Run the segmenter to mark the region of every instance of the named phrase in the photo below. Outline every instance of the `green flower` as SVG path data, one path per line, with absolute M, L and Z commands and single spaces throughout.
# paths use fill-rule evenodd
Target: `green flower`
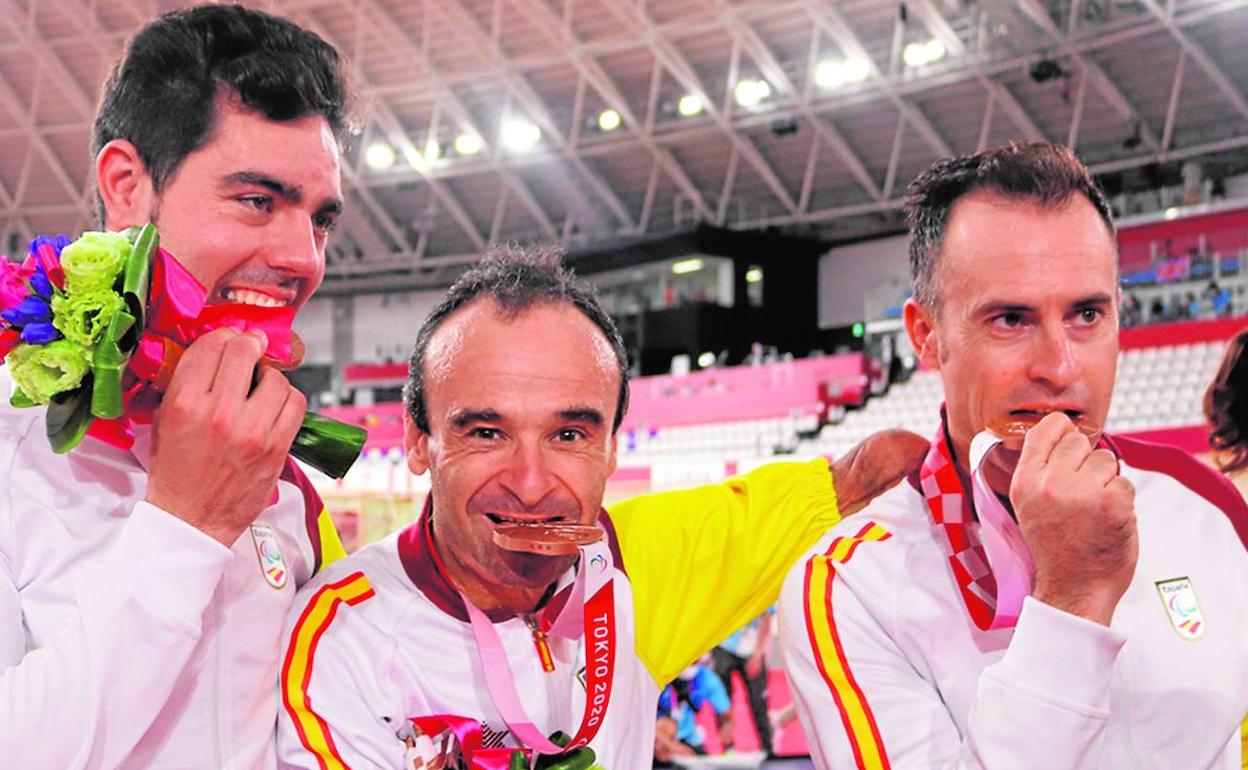
M 85 348 L 91 348 L 96 344 L 116 313 L 126 307 L 122 297 L 110 289 L 87 291 L 78 291 L 65 295 L 55 295 L 52 300 L 53 324 L 67 339 Z
M 60 256 L 60 261 L 66 276 L 66 289 L 69 294 L 84 292 L 111 289 L 129 254 L 131 246 L 128 240 L 120 233 L 89 231 L 63 249 Z
M 45 345 L 19 345 L 9 353 L 6 360 L 12 380 L 30 400 L 37 404 L 47 404 L 53 396 L 77 388 L 81 383 L 88 370 L 88 354 L 83 347 L 67 339 L 61 339 Z

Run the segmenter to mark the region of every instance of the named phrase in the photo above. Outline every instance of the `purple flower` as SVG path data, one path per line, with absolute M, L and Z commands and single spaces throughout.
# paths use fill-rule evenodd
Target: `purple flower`
M 16 313 L 17 321 L 9 321 L 15 325 L 22 326 L 33 323 L 50 322 L 52 318 L 52 311 L 48 302 L 38 297 L 28 297 L 8 312 Z
M 52 293 L 52 287 L 42 267 L 37 267 L 30 279 L 29 284 L 35 293 L 29 294 L 15 306 L 0 312 L 0 317 L 12 328 L 20 331 L 22 341 L 28 344 L 43 344 L 59 339 L 61 335 L 52 322 L 53 314 L 50 301 Z
M 54 341 L 60 336 L 59 332 L 51 322 L 36 322 L 27 324 L 22 328 L 21 335 L 22 341 L 28 344 L 37 345 L 47 344 Z
M 58 257 L 63 249 L 72 242 L 67 236 L 61 234 L 54 237 L 46 235 L 39 235 L 32 240 L 29 247 L 29 252 L 33 254 L 37 253 L 40 247 L 46 245 L 51 246 Z
M 38 295 L 46 299 L 50 299 L 52 292 L 52 285 L 45 270 L 42 265 L 37 265 L 30 279 L 30 285 L 33 291 Z

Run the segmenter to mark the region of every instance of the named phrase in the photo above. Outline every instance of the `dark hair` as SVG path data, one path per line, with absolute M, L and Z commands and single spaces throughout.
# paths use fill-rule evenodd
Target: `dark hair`
M 1248 331 L 1242 331 L 1231 341 L 1223 358 L 1217 374 L 1204 396 L 1204 412 L 1212 428 L 1209 440 L 1210 446 L 1218 455 L 1217 462 L 1222 471 L 1231 472 L 1248 468 L 1248 356 L 1244 353 L 1248 345 Z
M 1113 238 L 1115 230 L 1108 202 L 1086 167 L 1067 146 L 1047 142 L 1011 143 L 1003 147 L 971 155 L 939 161 L 918 177 L 907 189 L 906 210 L 910 233 L 909 252 L 915 299 L 926 307 L 938 309 L 940 300 L 935 278 L 935 269 L 950 211 L 957 200 L 973 191 L 988 190 L 1007 198 L 1031 201 L 1042 207 L 1063 206 L 1074 194 L 1081 194 L 1090 200 Z
M 426 407 L 424 371 L 426 350 L 434 333 L 451 314 L 480 297 L 490 297 L 497 302 L 508 317 L 514 317 L 537 303 L 571 303 L 597 326 L 611 346 L 618 366 L 620 378 L 617 406 L 612 428 L 617 431 L 627 410 L 629 394 L 627 357 L 622 338 L 614 322 L 602 305 L 593 287 L 575 276 L 561 264 L 562 253 L 554 248 L 533 247 L 529 248 L 506 247 L 492 250 L 475 266 L 464 274 L 452 285 L 443 299 L 430 313 L 419 330 L 410 362 L 408 380 L 404 389 L 405 404 L 416 426 L 425 432 L 430 432 Z
M 133 143 L 159 193 L 186 156 L 210 140 L 216 121 L 216 100 L 223 95 L 275 121 L 289 121 L 312 115 L 324 116 L 341 145 L 351 129 L 348 112 L 346 80 L 337 51 L 317 35 L 285 19 L 233 5 L 204 5 L 165 14 L 145 26 L 130 40 L 124 57 L 116 63 L 106 82 L 94 125 L 93 154 L 118 137 Z

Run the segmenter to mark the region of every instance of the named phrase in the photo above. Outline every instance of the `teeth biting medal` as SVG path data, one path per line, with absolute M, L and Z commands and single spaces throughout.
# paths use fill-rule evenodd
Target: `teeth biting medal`
M 536 523 L 531 524 L 508 523 L 495 526 L 493 533 L 493 540 L 496 545 L 505 550 L 543 555 L 575 555 L 581 547 L 596 543 L 603 539 L 606 534 L 598 526 L 590 525 Z
M 986 426 L 989 431 L 1003 440 L 1003 446 L 1007 449 L 1014 451 L 1021 451 L 1025 434 L 1049 413 L 1036 412 L 1024 415 L 1015 415 L 1010 419 L 999 420 L 991 422 Z M 1091 441 L 1095 441 L 1101 432 L 1101 428 L 1093 424 L 1082 415 L 1070 416 L 1076 428 Z

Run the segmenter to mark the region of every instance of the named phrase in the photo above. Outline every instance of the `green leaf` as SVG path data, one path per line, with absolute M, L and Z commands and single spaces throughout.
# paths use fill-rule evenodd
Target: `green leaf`
M 556 755 L 549 755 L 540 757 L 537 763 L 538 770 L 587 770 L 596 762 L 596 754 L 592 749 L 585 747 L 571 752 L 567 752 Z
M 10 405 L 16 408 L 27 408 L 37 406 L 36 402 L 28 396 L 19 387 L 15 387 L 11 395 L 10 401 Z
M 302 426 L 290 450 L 291 455 L 333 478 L 340 479 L 344 477 L 360 454 L 367 439 L 367 431 L 362 427 L 350 425 L 310 412 L 305 415 Z
M 77 446 L 85 434 L 93 418 L 91 412 L 91 384 L 89 380 L 84 380 L 84 384 L 76 390 L 53 396 L 48 406 L 46 416 L 46 431 L 54 453 L 63 454 Z
M 121 390 L 121 380 L 130 356 L 120 350 L 119 341 L 134 324 L 136 318 L 122 310 L 114 316 L 93 353 L 92 367 L 94 378 L 91 401 L 91 412 L 93 416 L 108 419 L 114 419 L 121 416 L 123 409 Z
M 155 225 L 149 222 L 138 230 L 122 274 L 122 295 L 126 301 L 131 315 L 135 321 L 130 332 L 121 343 L 121 350 L 130 351 L 137 346 L 139 337 L 146 326 L 146 309 L 149 297 L 151 274 L 151 259 L 153 253 L 159 245 L 159 237 Z

